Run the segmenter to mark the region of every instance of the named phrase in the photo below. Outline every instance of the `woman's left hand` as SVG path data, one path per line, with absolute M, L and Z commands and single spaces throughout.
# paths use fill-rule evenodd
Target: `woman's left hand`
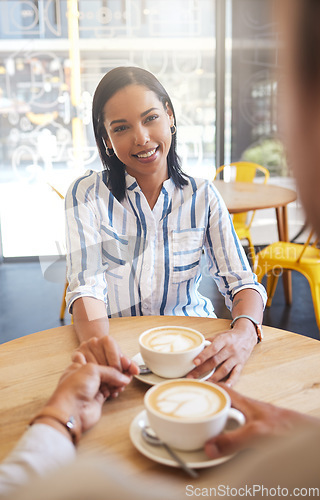
M 186 377 L 193 378 L 198 378 L 202 375 L 215 368 L 215 373 L 210 377 L 210 381 L 215 382 L 224 381 L 227 385 L 231 386 L 237 381 L 244 366 L 257 342 L 257 336 L 254 326 L 249 324 L 245 330 L 236 324 L 233 329 L 220 333 L 212 338 L 206 339 L 211 341 L 211 345 L 205 348 L 194 360 L 196 368 L 189 373 Z

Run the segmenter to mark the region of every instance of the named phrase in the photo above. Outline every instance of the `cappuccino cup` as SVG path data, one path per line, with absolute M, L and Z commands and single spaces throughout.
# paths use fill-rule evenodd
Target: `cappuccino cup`
M 152 372 L 164 378 L 179 378 L 183 377 L 195 367 L 193 360 L 210 342 L 205 340 L 204 336 L 196 330 L 190 328 L 177 326 L 164 326 L 150 329 L 142 333 L 139 338 L 140 353 L 145 363 Z
M 239 411 L 231 407 L 230 397 L 226 391 L 218 385 L 207 382 L 191 379 L 181 379 L 179 380 L 166 381 L 156 385 L 147 391 L 144 398 L 144 403 L 150 425 L 157 435 L 163 442 L 176 449 L 187 451 L 191 451 L 203 448 L 206 441 L 222 432 L 226 426 L 228 419 L 234 419 L 238 425 L 243 425 L 246 417 Z

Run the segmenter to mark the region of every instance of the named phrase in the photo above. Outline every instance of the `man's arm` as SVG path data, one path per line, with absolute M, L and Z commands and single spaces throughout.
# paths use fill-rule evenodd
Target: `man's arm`
M 60 467 L 73 460 L 76 454 L 72 434 L 66 425 L 67 420 L 72 418 L 79 437 L 97 423 L 101 416 L 102 406 L 105 401 L 115 390 L 120 391 L 130 382 L 132 377 L 124 374 L 113 368 L 90 363 L 87 365 L 79 352 L 75 357 L 76 361 L 63 374 L 54 393 L 46 404 L 32 421 L 33 425 L 28 429 L 8 458 L 0 466 L 0 497 L 12 493 L 23 485 L 29 483 L 34 476 L 42 476 Z

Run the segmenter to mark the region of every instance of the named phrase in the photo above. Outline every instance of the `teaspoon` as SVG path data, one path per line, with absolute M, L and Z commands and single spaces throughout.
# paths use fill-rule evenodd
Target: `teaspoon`
M 199 477 L 199 474 L 195 471 L 187 466 L 185 462 L 166 444 L 157 437 L 154 432 L 149 426 L 146 426 L 141 429 L 142 436 L 146 442 L 152 445 L 157 446 L 163 446 L 170 455 L 187 474 L 192 477 L 195 478 Z
M 149 374 L 153 372 L 144 364 L 139 364 L 138 366 L 140 371 L 139 375 Z

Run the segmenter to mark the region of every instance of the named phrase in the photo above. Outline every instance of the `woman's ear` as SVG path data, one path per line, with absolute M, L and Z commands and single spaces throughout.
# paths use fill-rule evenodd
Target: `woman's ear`
M 107 134 L 104 134 L 103 139 L 106 145 L 109 149 L 112 149 L 112 145 L 110 140 Z
M 173 112 L 171 108 L 168 103 L 167 101 L 166 104 L 166 110 L 170 124 L 170 127 L 173 127 L 174 123 L 174 117 Z

